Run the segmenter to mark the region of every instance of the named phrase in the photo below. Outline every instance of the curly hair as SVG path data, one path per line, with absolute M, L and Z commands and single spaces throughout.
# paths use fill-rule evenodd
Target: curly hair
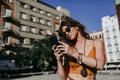
M 61 40 L 71 45 L 74 44 L 76 42 L 71 41 L 68 39 L 67 39 L 65 34 L 63 33 L 62 28 L 63 26 L 74 27 L 78 27 L 78 29 L 82 36 L 88 39 L 90 39 L 90 36 L 89 35 L 86 31 L 86 27 L 79 22 L 78 21 L 66 16 L 63 16 L 62 19 L 60 27 L 58 31 L 58 35 L 60 36 Z M 71 43 L 72 43 L 72 44 L 71 44 Z

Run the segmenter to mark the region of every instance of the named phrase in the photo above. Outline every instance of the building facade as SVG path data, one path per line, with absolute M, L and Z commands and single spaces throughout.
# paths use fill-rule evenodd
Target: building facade
M 109 17 L 111 16 L 106 16 L 102 18 L 102 26 L 103 32 L 105 45 L 107 57 L 108 65 L 106 65 L 106 69 L 107 67 L 108 69 L 110 68 L 114 69 L 112 68 L 117 68 L 118 69 L 120 65 L 118 65 L 120 62 L 120 34 L 118 20 L 117 16 L 115 16 L 117 15 L 113 16 Z
M 90 38 L 93 39 L 99 39 L 103 40 L 103 31 L 95 31 L 97 32 L 90 33 Z
M 59 25 L 61 20 L 61 16 L 64 15 L 69 16 L 69 12 L 68 10 L 61 7 L 56 8 L 39 0 L 0 0 L 0 48 L 2 51 L 2 52 L 7 54 L 8 55 L 12 54 L 10 53 L 17 54 L 17 47 L 20 47 L 24 50 L 20 53 L 22 54 L 26 52 L 23 51 L 29 51 L 26 49 L 31 49 L 35 40 L 39 40 L 45 38 L 46 35 L 51 35 L 56 32 L 59 28 Z
M 31 44 L 33 44 L 33 41 L 36 40 L 43 39 L 46 35 L 50 35 L 56 31 L 59 27 L 60 20 L 62 15 L 60 14 L 63 14 L 69 16 L 69 11 L 67 9 L 61 8 L 65 10 L 56 10 L 58 9 L 50 5 L 45 3 L 38 0 L 26 0 L 28 1 L 20 0 L 1 0 L 2 3 L 1 8 L 0 27 L 1 25 L 0 32 L 0 37 L 2 40 L 6 39 L 5 41 L 6 43 L 3 42 L 3 44 L 8 44 L 12 43 L 13 44 L 21 44 L 22 47 L 32 48 Z M 7 30 L 14 32 L 17 37 L 15 38 L 16 37 L 7 36 L 7 37 L 3 35 L 3 33 L 9 31 Z M 10 20 L 12 20 L 13 18 L 13 22 L 11 24 Z M 21 38 L 16 38 L 19 36 Z M 63 12 L 67 12 L 67 14 L 65 13 Z M 15 20 L 16 22 L 16 23 L 14 22 Z

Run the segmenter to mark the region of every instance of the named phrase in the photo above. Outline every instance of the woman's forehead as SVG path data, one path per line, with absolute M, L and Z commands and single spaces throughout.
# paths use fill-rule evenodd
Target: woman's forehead
M 68 26 L 64 26 L 63 25 L 62 30 L 64 33 L 65 31 L 67 27 Z

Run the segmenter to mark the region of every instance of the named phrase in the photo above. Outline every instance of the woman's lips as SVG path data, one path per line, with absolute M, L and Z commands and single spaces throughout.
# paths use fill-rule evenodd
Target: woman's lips
M 67 38 L 70 39 L 71 39 L 71 34 L 70 32 L 68 36 L 67 34 Z

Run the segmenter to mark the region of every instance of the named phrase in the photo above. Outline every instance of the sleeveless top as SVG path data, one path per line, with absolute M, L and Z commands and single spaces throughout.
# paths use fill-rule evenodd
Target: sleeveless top
M 66 70 L 68 74 L 71 73 L 76 74 L 80 74 L 80 73 L 82 69 L 82 64 L 77 63 L 77 60 L 75 59 L 70 59 L 69 64 L 69 69 L 66 69 Z M 88 76 L 89 75 L 95 75 L 97 73 L 97 69 L 87 66 L 86 67 Z M 96 54 L 94 44 L 94 40 L 93 42 L 93 46 L 89 54 L 88 53 L 88 57 L 94 58 L 95 59 L 96 58 Z

